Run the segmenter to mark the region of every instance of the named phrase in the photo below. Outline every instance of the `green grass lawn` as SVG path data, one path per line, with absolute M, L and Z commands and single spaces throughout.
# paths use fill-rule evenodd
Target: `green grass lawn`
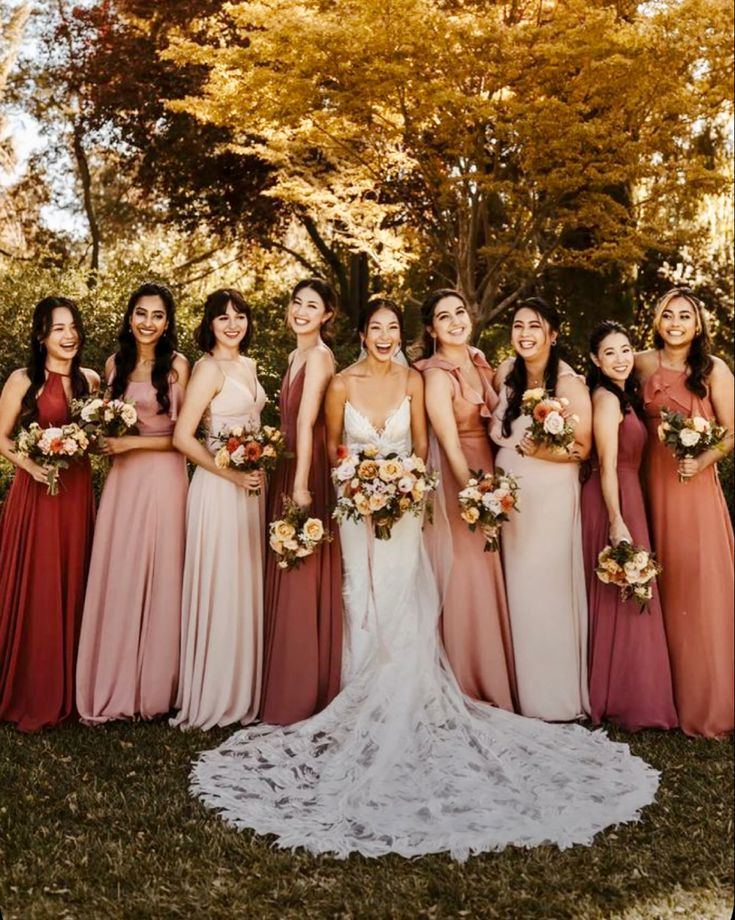
M 4 919 L 17 918 L 345 918 L 627 918 L 728 918 L 732 907 L 733 741 L 694 741 L 676 733 L 647 732 L 627 739 L 623 733 L 610 732 L 616 740 L 629 740 L 634 751 L 664 772 L 657 803 L 645 810 L 641 824 L 612 828 L 599 835 L 592 847 L 575 847 L 562 853 L 551 847 L 483 855 L 460 865 L 444 855 L 407 861 L 397 856 L 375 860 L 353 857 L 346 861 L 275 850 L 267 839 L 231 829 L 187 794 L 189 763 L 198 750 L 214 746 L 230 732 L 183 733 L 159 724 L 117 724 L 95 730 L 76 725 L 27 737 L 6 726 L 0 727 L 0 904 Z

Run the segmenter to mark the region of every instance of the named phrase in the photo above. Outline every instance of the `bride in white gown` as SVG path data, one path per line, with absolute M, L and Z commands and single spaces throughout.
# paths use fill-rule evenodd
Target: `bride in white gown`
M 370 566 L 365 525 L 349 523 L 340 528 L 345 569 L 346 651 L 345 686 L 329 706 L 316 716 L 290 727 L 259 725 L 239 731 L 217 749 L 202 754 L 192 769 L 192 791 L 232 825 L 276 836 L 280 848 L 303 847 L 314 853 L 381 855 L 393 852 L 408 857 L 444 851 L 461 860 L 471 854 L 517 846 L 589 844 L 597 832 L 608 826 L 637 819 L 640 809 L 654 800 L 659 774 L 621 745 L 576 725 L 552 725 L 473 702 L 462 695 L 438 644 L 439 597 L 423 546 L 420 519 L 407 515 L 394 526 L 390 540 L 376 541 Z M 327 411 L 332 420 L 332 452 L 341 427 L 346 445 L 355 450 L 370 444 L 383 453 L 426 453 L 426 432 L 419 375 L 390 361 L 401 332 L 400 310 L 385 302 L 369 305 L 361 325 L 368 357 L 336 377 L 328 395 Z M 363 407 L 353 404 L 358 393 Z

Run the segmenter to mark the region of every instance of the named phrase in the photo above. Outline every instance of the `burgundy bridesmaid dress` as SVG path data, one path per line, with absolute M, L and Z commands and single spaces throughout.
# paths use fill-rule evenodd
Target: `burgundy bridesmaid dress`
M 340 691 L 343 616 L 341 558 L 337 529 L 333 527 L 334 542 L 324 544 L 297 569 L 288 571 L 278 568 L 276 555 L 268 549 L 266 554 L 264 618 L 265 644 L 260 718 L 267 723 L 289 725 L 307 718 L 323 709 Z M 326 527 L 330 528 L 334 494 L 326 449 L 326 427 L 322 408 L 313 429 L 313 449 L 309 486 L 312 496 L 311 515 L 320 518 Z M 290 369 L 283 380 L 280 397 L 281 422 L 289 451 L 295 454 L 297 421 L 305 377 L 305 364 L 291 380 Z M 282 510 L 282 494 L 292 494 L 296 465 L 295 457 L 280 463 L 269 486 L 267 521 L 277 520 Z
M 673 697 L 672 678 L 660 601 L 656 587 L 651 601 L 643 613 L 633 600 L 622 601 L 618 587 L 602 583 L 595 574 L 598 555 L 609 542 L 609 519 L 603 496 L 597 459 L 593 456 L 591 476 L 581 490 L 583 543 L 588 594 L 589 624 L 589 670 L 591 719 L 597 723 L 607 720 L 630 731 L 651 727 L 667 729 L 676 727 L 678 721 Z M 621 512 L 635 544 L 651 549 L 639 472 L 647 436 L 645 423 L 633 412 L 628 410 L 619 426 L 617 471 Z
M 74 713 L 74 669 L 79 626 L 94 523 L 94 504 L 89 463 L 83 460 L 60 472 L 58 495 L 52 496 L 25 471 L 17 469 L 0 522 L 0 720 L 14 722 L 21 731 L 33 731 L 60 723 Z M 43 427 L 68 423 L 69 409 L 61 375 L 49 371 L 38 402 L 38 422 Z

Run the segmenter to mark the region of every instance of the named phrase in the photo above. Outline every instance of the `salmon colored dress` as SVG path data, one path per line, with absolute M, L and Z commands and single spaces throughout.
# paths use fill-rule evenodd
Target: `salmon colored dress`
M 14 722 L 20 731 L 33 731 L 60 723 L 74 714 L 74 665 L 94 523 L 94 502 L 89 461 L 77 461 L 59 473 L 59 494 L 52 496 L 24 470 L 17 470 L 0 519 L 0 720 Z M 69 409 L 61 375 L 49 371 L 37 403 L 40 426 L 60 426 L 69 422 Z
M 715 418 L 715 411 L 709 396 L 702 399 L 685 388 L 686 373 L 664 367 L 660 363 L 643 388 L 650 437 L 647 458 L 647 487 L 650 506 L 654 545 L 663 568 L 659 583 L 673 676 L 675 699 L 682 730 L 689 735 L 717 736 L 734 728 L 734 692 L 733 608 L 734 600 L 733 530 L 715 464 L 684 483 L 677 479 L 677 462 L 668 448 L 658 440 L 657 431 L 662 406 L 685 414 Z
M 457 483 L 445 454 L 432 434 L 432 451 L 437 449 L 440 460 L 440 494 L 437 498 L 433 524 L 425 527 L 426 544 L 443 598 L 441 635 L 450 665 L 464 694 L 474 699 L 491 703 L 508 711 L 514 711 L 516 693 L 512 638 L 499 552 L 484 552 L 484 538 L 480 532 L 472 532 L 460 516 L 458 493 L 467 483 Z M 464 379 L 458 367 L 437 356 L 416 362 L 415 367 L 422 372 L 438 367 L 448 374 L 452 387 L 452 401 L 461 447 L 471 471 L 493 472 L 494 466 L 487 426 L 498 398 L 492 386 L 492 371 L 481 351 L 473 348 L 470 354 L 482 380 L 482 393 L 475 391 Z
M 278 567 L 276 554 L 267 549 L 265 575 L 263 688 L 260 711 L 262 722 L 287 725 L 300 721 L 322 710 L 340 690 L 343 614 L 341 557 L 337 527 L 330 528 L 334 496 L 326 447 L 326 426 L 322 407 L 313 428 L 313 448 L 309 485 L 312 496 L 311 515 L 320 519 L 333 535 L 333 542 L 324 544 L 297 569 L 286 571 Z M 283 379 L 280 397 L 280 414 L 288 451 L 295 455 L 297 419 L 304 387 L 305 364 L 291 380 L 290 370 Z M 295 456 L 280 463 L 269 486 L 267 521 L 277 520 L 282 510 L 282 496 L 292 494 L 296 467 Z

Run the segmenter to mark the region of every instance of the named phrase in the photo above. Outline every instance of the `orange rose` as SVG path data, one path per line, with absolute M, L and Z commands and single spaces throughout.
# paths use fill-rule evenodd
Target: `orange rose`
M 543 422 L 552 410 L 552 407 L 546 403 L 541 402 L 533 409 L 533 419 L 539 422 Z
M 347 446 L 343 444 L 338 445 L 336 454 L 338 460 L 342 460 L 346 459 L 349 455 L 349 450 Z
M 262 448 L 256 441 L 250 441 L 245 446 L 245 456 L 250 461 L 258 461 L 262 454 Z
M 233 453 L 241 445 L 238 439 L 234 437 L 230 437 L 226 442 L 226 446 L 229 453 Z

